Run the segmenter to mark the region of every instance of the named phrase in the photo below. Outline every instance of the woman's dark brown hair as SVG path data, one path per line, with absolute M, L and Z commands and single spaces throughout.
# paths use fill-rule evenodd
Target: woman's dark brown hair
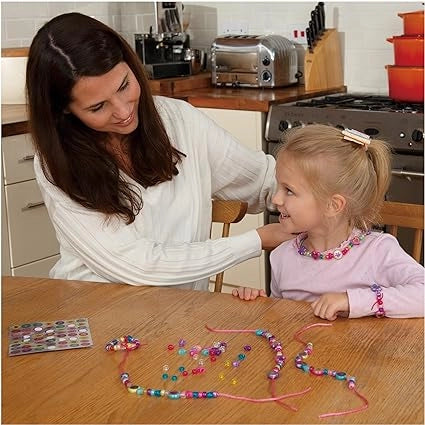
M 47 179 L 84 207 L 104 213 L 108 216 L 117 215 L 123 218 L 128 224 L 133 222 L 143 205 L 141 195 L 136 188 L 121 177 L 117 161 L 106 149 L 107 133 L 99 132 L 89 128 L 67 110 L 71 97 L 71 90 L 82 76 L 99 76 L 105 74 L 121 62 L 126 62 L 134 74 L 141 88 L 141 96 L 138 108 L 139 125 L 135 131 L 126 138 L 133 172 L 132 177 L 145 188 L 172 179 L 178 172 L 176 165 L 184 155 L 172 146 L 154 103 L 144 68 L 133 49 L 119 34 L 99 21 L 78 13 L 68 13 L 53 18 L 38 31 L 31 44 L 27 66 L 26 81 L 31 131 L 36 151 L 39 157 L 43 171 Z

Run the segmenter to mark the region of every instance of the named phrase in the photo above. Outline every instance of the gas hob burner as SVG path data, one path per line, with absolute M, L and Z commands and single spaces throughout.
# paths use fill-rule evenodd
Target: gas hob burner
M 385 96 L 371 95 L 355 95 L 347 94 L 345 95 L 337 95 L 296 102 L 294 106 L 336 109 L 351 109 L 389 112 L 410 113 L 424 113 L 424 105 L 420 103 L 413 103 L 397 102 Z

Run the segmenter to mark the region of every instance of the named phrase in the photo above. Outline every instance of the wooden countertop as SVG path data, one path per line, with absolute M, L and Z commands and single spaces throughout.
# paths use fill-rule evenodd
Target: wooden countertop
M 151 87 L 154 94 L 168 96 L 183 99 L 197 107 L 267 112 L 271 104 L 292 102 L 298 100 L 335 93 L 347 92 L 345 86 L 324 90 L 306 91 L 302 85 L 273 89 L 249 88 L 242 88 L 234 89 L 209 87 L 210 74 L 206 73 L 187 78 L 156 80 L 151 81 Z M 25 105 L 2 105 L 2 131 L 4 136 L 22 133 L 27 131 L 27 114 Z
M 330 327 L 311 329 L 303 334 L 303 339 L 314 343 L 314 351 L 308 361 L 312 365 L 344 371 L 357 378 L 357 388 L 369 401 L 368 409 L 352 415 L 320 419 L 319 414 L 356 408 L 362 403 L 347 387 L 347 383 L 324 376 L 318 377 L 300 371 L 294 367 L 293 359 L 304 347 L 292 337 L 299 328 L 315 322 L 328 323 L 314 317 L 307 303 L 264 298 L 251 302 L 235 299 L 231 295 L 154 287 L 30 278 L 4 277 L 2 283 L 2 423 L 97 423 L 152 423 L 268 424 L 297 423 L 309 424 L 326 423 L 355 424 L 376 423 L 424 423 L 423 387 L 423 319 L 378 319 L 374 317 L 359 319 L 339 319 Z M 106 341 L 128 334 L 138 337 L 145 345 L 130 353 L 126 369 L 134 383 L 148 388 L 205 391 L 210 390 L 256 398 L 269 397 L 267 373 L 274 365 L 273 352 L 265 340 L 254 335 L 237 333 L 227 334 L 210 333 L 204 327 L 207 322 L 211 327 L 239 329 L 264 329 L 273 333 L 282 344 L 287 361 L 276 384 L 277 394 L 286 394 L 312 387 L 311 391 L 300 397 L 284 400 L 300 410 L 290 411 L 275 403 L 252 403 L 223 398 L 174 400 L 129 394 L 120 382 L 118 368 L 123 353 L 104 351 Z M 94 347 L 8 357 L 8 327 L 13 324 L 64 319 L 74 319 L 87 316 L 94 343 Z M 183 356 L 167 349 L 168 344 L 178 345 L 179 339 L 186 339 L 188 348 L 198 344 L 205 347 L 216 341 L 227 341 L 227 349 L 215 362 L 205 361 L 205 374 L 180 376 L 176 382 L 162 380 L 163 365 L 168 364 L 171 375 L 182 365 L 189 371 L 199 364 L 187 355 Z M 238 368 L 226 368 L 224 362 L 235 359 L 247 343 L 253 347 Z M 231 384 L 232 377 L 237 380 L 236 386 Z

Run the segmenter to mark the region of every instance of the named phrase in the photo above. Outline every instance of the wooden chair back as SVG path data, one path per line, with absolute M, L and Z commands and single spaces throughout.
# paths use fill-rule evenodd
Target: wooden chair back
M 238 222 L 242 220 L 246 213 L 248 205 L 246 202 L 229 200 L 212 200 L 212 223 L 223 223 L 222 237 L 228 237 L 230 230 L 230 224 Z M 221 292 L 224 276 L 224 271 L 216 275 L 214 292 Z
M 398 229 L 400 227 L 415 229 L 413 245 L 412 256 L 416 261 L 420 262 L 424 228 L 424 206 L 417 204 L 400 203 L 396 202 L 385 201 L 380 212 L 381 220 L 382 224 L 386 225 L 388 233 L 392 234 L 393 236 L 397 237 Z

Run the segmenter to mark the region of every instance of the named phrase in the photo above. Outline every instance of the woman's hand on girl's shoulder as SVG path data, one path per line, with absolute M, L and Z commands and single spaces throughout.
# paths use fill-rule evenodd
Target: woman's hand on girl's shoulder
M 236 297 L 238 297 L 243 300 L 250 300 L 248 301 L 254 300 L 259 297 L 267 297 L 267 295 L 264 290 L 260 290 L 246 287 L 240 287 L 232 290 L 232 295 Z

